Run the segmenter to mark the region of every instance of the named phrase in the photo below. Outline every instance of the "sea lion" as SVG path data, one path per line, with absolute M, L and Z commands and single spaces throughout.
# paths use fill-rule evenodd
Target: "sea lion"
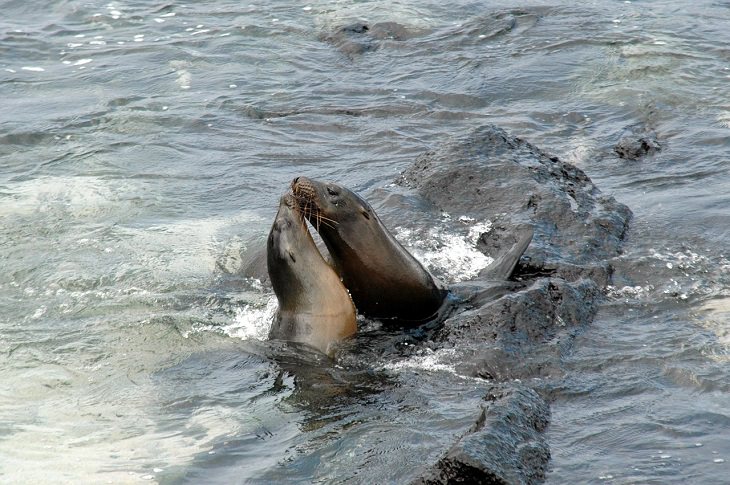
M 286 194 L 280 200 L 279 208 L 268 237 L 267 246 L 267 269 L 271 283 L 278 300 L 279 308 L 272 325 L 269 337 L 308 344 L 326 354 L 331 354 L 332 345 L 356 333 L 356 311 L 350 296 L 337 274 L 325 261 L 316 247 L 297 202 L 291 194 Z
M 293 179 L 291 186 L 292 191 L 306 217 L 316 229 L 325 243 L 335 269 L 348 289 L 358 311 L 368 317 L 381 320 L 390 319 L 399 323 L 415 323 L 427 321 L 435 317 L 441 307 L 448 292 L 389 232 L 370 205 L 355 193 L 344 187 L 333 183 L 324 183 L 303 177 Z

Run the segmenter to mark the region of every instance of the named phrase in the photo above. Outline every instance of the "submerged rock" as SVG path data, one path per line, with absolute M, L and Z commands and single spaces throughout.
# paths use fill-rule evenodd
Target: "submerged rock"
M 550 452 L 542 433 L 549 423 L 549 408 L 546 402 L 534 391 L 524 386 L 494 386 L 485 399 L 485 403 L 473 427 L 447 451 L 445 455 L 427 472 L 413 483 L 428 485 L 452 483 L 495 484 L 538 483 L 544 479 Z
M 331 44 L 348 57 L 353 57 L 371 51 L 377 50 L 386 41 L 405 41 L 423 34 L 422 33 L 395 22 L 382 22 L 371 24 L 361 21 L 337 28 L 334 32 L 322 35 L 321 40 Z
M 661 147 L 655 137 L 650 137 L 642 136 L 637 139 L 632 137 L 626 137 L 621 139 L 614 148 L 615 153 L 622 159 L 633 160 L 637 160 L 647 155 L 653 154 L 659 151 Z
M 621 158 L 627 160 L 635 161 L 660 151 L 662 147 L 658 139 L 655 131 L 642 125 L 637 125 L 626 129 L 617 143 L 614 147 L 614 152 Z

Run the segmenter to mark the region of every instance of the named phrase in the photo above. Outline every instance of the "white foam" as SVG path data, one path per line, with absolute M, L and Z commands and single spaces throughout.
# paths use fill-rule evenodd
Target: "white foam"
M 39 213 L 59 212 L 67 217 L 75 217 L 79 218 L 98 215 L 100 209 L 112 209 L 115 204 L 119 204 L 120 195 L 130 189 L 129 184 L 120 182 L 115 184 L 93 177 L 45 177 L 14 183 L 8 187 L 11 194 L 0 207 L 0 217 L 6 216 L 30 216 Z M 126 207 L 117 207 L 123 211 Z
M 456 374 L 455 365 L 444 363 L 443 360 L 452 360 L 456 353 L 456 349 L 442 349 L 434 350 L 426 348 L 417 355 L 413 356 L 401 361 L 385 363 L 382 367 L 384 370 L 399 371 L 406 369 L 411 370 L 422 370 L 432 372 L 447 372 L 452 374 Z
M 701 308 L 703 314 L 699 322 L 715 334 L 723 351 L 712 355 L 715 360 L 725 362 L 730 360 L 730 294 L 723 297 L 713 299 L 706 302 Z
M 176 71 L 177 76 L 176 83 L 181 89 L 186 90 L 190 88 L 192 79 L 192 76 L 188 70 L 188 67 L 190 67 L 190 63 L 187 61 L 178 60 L 174 60 L 169 63 L 172 68 Z
M 730 128 L 730 111 L 726 111 L 718 115 L 716 119 L 720 124 L 722 126 L 726 128 Z M 730 78 L 730 75 L 726 77 Z
M 38 308 L 30 318 L 33 319 L 38 319 L 44 315 L 47 311 L 47 307 L 45 306 L 40 306 L 42 307 Z
M 425 233 L 406 228 L 399 227 L 395 229 L 395 237 L 410 250 L 413 255 L 429 269 L 446 280 L 450 283 L 467 280 L 474 277 L 484 268 L 493 262 L 493 258 L 485 255 L 477 249 L 477 243 L 480 235 L 491 230 L 492 225 L 491 221 L 483 221 L 472 225 L 460 234 L 455 233 L 441 225 L 427 229 Z M 475 221 L 462 215 L 459 221 L 466 224 Z M 444 214 L 444 222 L 450 219 L 450 215 Z
M 651 248 L 649 251 L 651 256 L 665 263 L 667 267 L 671 269 L 674 265 L 679 269 L 686 270 L 696 268 L 700 265 L 704 264 L 708 264 L 708 258 L 692 251 L 688 249 L 683 252 L 674 252 L 668 251 L 663 253 Z
M 246 211 L 222 216 L 185 219 L 158 223 L 154 225 L 124 224 L 124 220 L 134 219 L 136 208 L 135 201 L 145 189 L 132 181 L 106 180 L 94 177 L 46 177 L 10 184 L 6 189 L 9 195 L 0 206 L 0 221 L 4 224 L 26 224 L 31 215 L 41 225 L 48 219 L 69 221 L 64 232 L 55 233 L 54 239 L 68 238 L 68 244 L 92 252 L 99 258 L 108 258 L 112 261 L 123 261 L 125 265 L 144 268 L 149 284 L 179 279 L 183 280 L 209 278 L 214 270 L 224 241 L 230 238 L 230 233 L 242 224 L 251 224 L 261 220 L 259 215 Z M 97 238 L 75 232 L 75 227 L 83 227 L 85 221 L 119 221 L 109 231 L 108 235 Z M 94 267 L 78 268 L 87 273 L 94 274 Z
M 125 393 L 127 401 L 123 407 L 116 403 L 88 403 L 89 395 L 76 395 L 71 399 L 47 399 L 32 403 L 32 409 L 36 414 L 33 426 L 18 426 L 18 431 L 0 440 L 0 453 L 3 457 L 4 483 L 52 483 L 60 480 L 70 483 L 134 483 L 152 480 L 149 470 L 150 465 L 184 466 L 193 462 L 198 455 L 212 451 L 216 444 L 227 437 L 241 433 L 245 423 L 254 423 L 253 419 L 243 420 L 237 411 L 221 406 L 200 406 L 190 418 L 180 426 L 182 430 L 196 430 L 194 435 L 190 432 L 173 433 L 159 429 L 153 409 L 159 409 L 159 403 L 142 401 L 139 397 L 141 389 L 155 397 L 159 392 L 148 383 L 136 384 L 139 388 Z M 85 414 L 78 411 L 78 402 L 84 404 Z M 46 466 L 39 467 L 37 462 L 42 462 Z M 92 410 L 94 419 L 90 418 Z
M 21 71 L 22 70 L 34 72 L 41 72 L 45 71 L 45 69 L 41 67 L 33 66 L 25 66 L 21 67 Z
M 245 339 L 266 340 L 268 336 L 274 316 L 278 308 L 278 303 L 276 297 L 272 295 L 268 299 L 265 307 L 256 307 L 251 305 L 247 305 L 236 311 L 235 321 L 222 329 L 230 337 Z
M 606 286 L 606 294 L 609 298 L 616 299 L 624 299 L 628 300 L 633 299 L 639 299 L 647 297 L 655 288 L 651 285 L 643 286 L 639 285 L 633 286 L 624 286 L 620 288 L 610 285 Z
M 187 339 L 192 334 L 203 332 L 221 332 L 230 337 L 245 340 L 267 340 L 274 317 L 278 308 L 278 303 L 275 295 L 269 296 L 264 305 L 248 304 L 241 308 L 237 309 L 233 321 L 226 325 L 197 325 L 192 328 L 190 332 L 183 335 Z

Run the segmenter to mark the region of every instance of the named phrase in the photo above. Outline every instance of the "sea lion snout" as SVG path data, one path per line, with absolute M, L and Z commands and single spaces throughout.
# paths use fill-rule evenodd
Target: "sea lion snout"
M 302 219 L 303 217 L 298 208 L 298 203 L 292 194 L 287 193 L 280 198 L 280 203 L 278 211 L 273 222 L 271 232 L 278 234 L 288 231 L 293 227 L 297 219 Z M 276 243 L 280 243 L 277 237 Z
M 298 205 L 296 200 L 293 194 L 289 193 L 285 193 L 280 199 L 280 207 L 283 206 L 287 207 L 291 209 L 295 208 Z
M 310 179 L 306 177 L 297 177 L 292 180 L 291 187 L 293 193 L 296 198 L 305 200 L 310 201 L 314 199 L 316 195 L 316 188 L 314 182 Z
M 280 217 L 275 220 L 275 221 L 273 225 L 273 229 L 278 232 L 280 232 L 285 229 L 292 227 L 291 218 Z

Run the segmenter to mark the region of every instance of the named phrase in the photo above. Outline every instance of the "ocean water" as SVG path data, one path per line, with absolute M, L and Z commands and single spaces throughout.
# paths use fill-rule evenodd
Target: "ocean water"
M 402 218 L 407 197 L 390 184 L 420 153 L 490 122 L 583 169 L 602 191 L 631 207 L 634 217 L 623 254 L 614 261 L 614 281 L 594 322 L 576 337 L 558 380 L 546 385 L 553 413 L 547 436 L 552 455 L 547 483 L 729 483 L 730 469 L 730 3 L 718 1 L 467 2 L 359 1 L 245 3 L 226 1 L 195 3 L 56 1 L 43 3 L 0 0 L 0 471 L 0 482 L 13 483 L 337 482 L 398 483 L 407 481 L 451 442 L 483 393 L 484 383 L 455 375 L 438 351 L 423 350 L 404 360 L 372 362 L 370 371 L 347 371 L 301 351 L 280 350 L 276 361 L 265 338 L 276 303 L 265 287 L 238 274 L 248 254 L 261 245 L 288 181 L 298 175 L 335 180 L 366 196 L 405 245 L 446 282 L 464 281 L 490 262 L 474 246 L 474 233 L 492 223 L 444 213 L 439 221 Z M 398 23 L 398 33 L 353 49 L 329 38 L 338 27 L 358 21 Z M 618 159 L 612 149 L 627 129 L 638 126 L 655 133 L 662 150 L 637 161 Z M 424 373 L 449 375 L 450 389 L 432 388 Z M 445 219 L 462 221 L 463 232 L 445 231 Z M 403 413 L 404 401 L 422 405 Z M 403 432 L 416 416 L 419 426 Z

